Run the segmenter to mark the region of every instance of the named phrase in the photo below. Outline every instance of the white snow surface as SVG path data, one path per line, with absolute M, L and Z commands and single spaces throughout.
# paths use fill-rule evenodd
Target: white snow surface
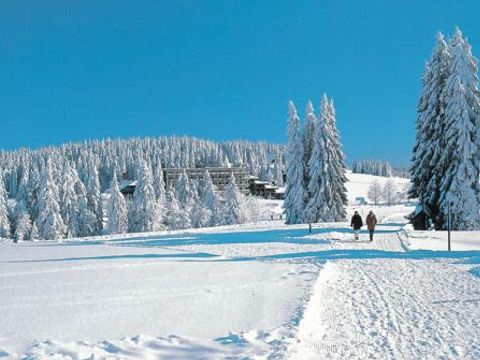
M 405 188 L 410 183 L 409 179 L 397 177 L 384 177 L 376 176 L 368 174 L 359 174 L 353 173 L 349 171 L 346 175 L 348 180 L 346 184 L 348 200 L 348 203 L 352 205 L 356 203 L 356 197 L 364 197 L 368 202 L 368 190 L 373 181 L 373 180 L 377 180 L 380 184 L 383 187 L 388 180 L 392 179 L 397 186 L 399 191 Z
M 448 249 L 448 231 L 414 231 L 411 226 L 406 226 L 402 235 L 409 248 L 412 249 L 438 250 L 443 251 Z M 451 231 L 451 251 L 459 251 L 480 250 L 480 231 Z
M 312 235 L 304 225 L 287 226 L 278 221 L 180 231 L 110 236 L 57 242 L 0 243 L 0 359 L 278 359 L 480 359 L 480 252 L 474 248 L 449 252 L 425 246 L 439 232 L 419 233 L 405 228 L 405 216 L 413 207 L 400 206 L 356 206 L 348 209 L 349 215 L 356 209 L 364 216 L 372 208 L 380 221 L 373 244 L 367 241 L 368 236 L 364 230 L 359 241 L 354 241 L 347 223 L 314 224 Z M 457 239 L 463 234 L 452 234 Z

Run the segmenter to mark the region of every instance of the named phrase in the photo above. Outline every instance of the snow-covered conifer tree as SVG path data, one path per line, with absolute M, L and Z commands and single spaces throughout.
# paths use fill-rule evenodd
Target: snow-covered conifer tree
M 162 203 L 165 201 L 166 193 L 165 195 L 166 188 L 164 180 L 163 170 L 160 163 L 156 165 L 153 177 L 153 185 L 155 193 L 157 200 L 161 201 Z
M 245 211 L 244 206 L 244 196 L 237 187 L 233 173 L 232 173 L 229 184 L 225 192 L 224 215 L 224 220 L 226 224 L 230 225 L 243 223 L 247 220 Z
M 329 129 L 328 133 L 331 137 L 329 142 L 326 142 L 327 146 L 326 148 L 327 152 L 326 163 L 330 169 L 330 181 L 329 185 L 331 186 L 330 194 L 330 198 L 327 197 L 331 207 L 330 217 L 329 221 L 344 221 L 346 218 L 346 207 L 348 202 L 346 186 L 345 185 L 347 181 L 346 174 L 347 168 L 338 130 L 336 126 L 336 115 L 333 100 L 327 101 L 328 116 L 328 121 Z M 331 153 L 327 153 L 329 149 L 328 144 L 331 144 Z
M 217 226 L 223 223 L 221 200 L 216 190 L 212 180 L 207 170 L 204 175 L 203 184 L 202 197 L 202 201 L 204 205 L 209 211 L 210 218 L 208 222 L 208 226 Z
M 60 213 L 67 230 L 66 236 L 70 238 L 78 235 L 80 225 L 79 222 L 79 211 L 77 207 L 77 196 L 75 190 L 75 180 L 73 176 L 73 170 L 68 160 L 66 160 L 63 167 L 61 190 L 60 197 Z
M 10 238 L 10 224 L 8 216 L 7 194 L 5 188 L 2 174 L 0 171 L 0 238 Z
M 29 236 L 29 240 L 36 240 L 40 239 L 40 237 L 37 226 L 35 220 L 32 225 L 31 230 Z
M 302 137 L 300 133 L 300 121 L 294 105 L 290 100 L 289 104 L 288 133 L 288 141 L 286 151 L 286 176 L 284 210 L 286 217 L 286 224 L 297 224 L 303 222 L 304 212 L 304 207 L 307 197 L 305 189 L 304 177 L 305 173 L 304 156 L 304 147 L 302 141 Z
M 449 44 L 451 57 L 449 76 L 446 83 L 445 98 L 446 107 L 445 116 L 446 142 L 441 161 L 446 165 L 446 170 L 441 183 L 440 207 L 443 214 L 447 214 L 449 204 L 451 208 L 451 225 L 454 230 L 472 230 L 480 228 L 479 210 L 480 206 L 479 162 L 480 156 L 479 145 L 476 139 L 480 124 L 480 103 L 478 86 L 477 67 L 478 60 L 472 56 L 470 44 L 463 38 L 461 31 L 457 28 L 454 35 Z
M 21 200 L 21 201 L 17 203 L 15 207 L 14 214 L 15 229 L 14 236 L 15 240 L 23 240 L 27 239 L 31 230 L 31 224 L 29 215 L 25 204 L 25 200 Z
M 101 204 L 101 195 L 99 177 L 96 161 L 94 156 L 90 156 L 88 160 L 88 176 L 87 180 L 85 184 L 86 186 L 87 202 L 90 209 L 95 216 L 96 220 L 96 226 L 95 233 L 101 233 L 102 225 L 102 220 L 103 216 Z
M 449 74 L 450 54 L 442 33 L 438 33 L 436 43 L 431 59 L 425 68 L 422 83 L 422 92 L 417 107 L 416 141 L 413 150 L 411 173 L 412 186 L 410 190 L 410 196 L 418 198 L 420 203 L 428 205 L 437 223 L 442 221 L 439 212 L 440 183 L 447 165 L 442 155 L 445 145 L 445 86 Z
M 181 207 L 177 199 L 175 192 L 172 189 L 168 194 L 168 195 L 166 222 L 170 229 L 181 229 L 190 227 L 190 218 Z
M 344 221 L 346 217 L 346 212 L 345 207 L 347 203 L 346 189 L 345 185 L 346 181 L 346 171 L 345 158 L 341 146 L 338 133 L 335 122 L 335 114 L 333 103 L 329 102 L 325 94 L 322 99 L 321 108 L 321 115 L 316 127 L 315 143 L 309 163 L 309 183 L 308 187 L 309 201 L 306 208 L 306 220 L 310 222 L 327 221 Z
M 184 228 L 192 227 L 192 212 L 194 207 L 197 200 L 196 194 L 192 184 L 188 178 L 186 171 L 184 171 L 180 176 L 175 188 L 175 194 L 179 204 L 180 208 L 183 210 L 185 219 L 188 219 L 187 223 L 184 224 Z
M 315 141 L 315 129 L 317 121 L 314 111 L 313 105 L 311 101 L 309 100 L 306 107 L 306 116 L 302 134 L 304 150 L 304 162 L 307 166 L 311 156 Z M 305 169 L 307 178 L 305 183 L 308 187 L 308 171 Z
M 155 200 L 155 193 L 152 184 L 152 176 L 148 164 L 144 161 L 142 161 L 138 172 L 137 184 L 133 196 L 132 215 L 131 213 L 129 224 L 130 231 L 135 232 L 142 232 L 155 231 L 161 229 L 161 220 Z
M 110 196 L 107 203 L 108 219 L 107 225 L 105 230 L 107 234 L 119 234 L 126 233 L 128 229 L 128 216 L 127 207 L 125 199 L 123 195 L 120 191 L 117 180 L 116 174 L 114 171 L 113 176 L 111 181 L 110 192 Z
M 315 130 L 314 144 L 308 166 L 308 177 L 309 181 L 307 189 L 308 193 L 308 201 L 305 208 L 304 219 L 307 222 L 312 223 L 320 221 L 324 218 L 325 208 L 327 205 L 325 195 L 325 191 L 326 176 L 325 172 L 326 166 L 326 161 L 324 156 L 326 155 L 325 142 L 325 137 L 324 132 L 328 130 L 327 126 L 328 122 L 327 113 L 327 103 L 325 100 L 321 105 L 321 115 L 317 122 Z
M 66 229 L 60 213 L 60 208 L 58 203 L 59 199 L 58 195 L 59 191 L 57 186 L 52 178 L 52 167 L 50 157 L 43 169 L 38 191 L 38 217 L 36 221 L 40 238 L 47 240 L 62 239 L 66 232 Z
M 77 232 L 77 236 L 90 236 L 98 234 L 99 228 L 99 220 L 97 217 L 88 205 L 88 202 L 86 194 L 86 188 L 83 183 L 78 176 L 74 168 L 72 170 L 74 181 L 74 185 L 76 196 L 76 207 L 78 210 L 78 222 L 79 226 Z

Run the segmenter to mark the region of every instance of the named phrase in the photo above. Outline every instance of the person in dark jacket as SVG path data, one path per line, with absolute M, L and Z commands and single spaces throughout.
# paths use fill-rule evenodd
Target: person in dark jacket
M 374 241 L 373 240 L 373 237 L 376 224 L 377 224 L 377 220 L 375 215 L 372 211 L 371 210 L 367 216 L 366 221 L 367 227 L 369 231 L 370 237 L 370 242 Z
M 358 213 L 358 211 L 355 211 L 353 216 L 351 220 L 351 227 L 353 227 L 354 232 L 355 236 L 355 240 L 358 240 L 359 238 L 360 229 L 363 227 L 363 221 L 361 217 Z

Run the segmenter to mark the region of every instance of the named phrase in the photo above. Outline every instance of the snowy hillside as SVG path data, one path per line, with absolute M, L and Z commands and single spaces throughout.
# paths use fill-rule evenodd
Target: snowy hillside
M 399 191 L 404 191 L 409 184 L 410 180 L 408 179 L 396 177 L 387 177 L 377 176 L 365 174 L 358 174 L 350 172 L 347 172 L 347 177 L 348 181 L 346 184 L 349 204 L 355 204 L 355 199 L 358 197 L 363 197 L 367 199 L 368 190 L 373 181 L 376 180 L 380 183 L 381 186 L 384 186 L 388 179 L 393 179 Z
M 397 177 L 385 177 L 366 174 L 356 174 L 349 171 L 347 174 L 347 180 L 346 185 L 348 201 L 349 205 L 353 206 L 351 210 L 354 208 L 361 211 L 366 211 L 369 209 L 375 208 L 376 212 L 386 216 L 388 212 L 390 216 L 396 207 L 402 214 L 414 209 L 410 206 L 404 207 L 400 206 L 392 207 L 374 206 L 370 205 L 362 206 L 357 206 L 356 198 L 360 197 L 364 198 L 369 204 L 368 195 L 368 189 L 375 180 L 383 187 L 388 180 L 392 179 L 396 185 L 399 191 L 404 191 L 409 187 L 410 180 L 408 179 Z M 262 200 L 262 202 L 275 216 L 277 219 L 283 212 L 283 201 L 279 200 Z M 348 211 L 349 215 L 352 211 Z

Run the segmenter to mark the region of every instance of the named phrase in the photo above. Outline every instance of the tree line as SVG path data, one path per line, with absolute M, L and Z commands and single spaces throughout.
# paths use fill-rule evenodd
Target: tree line
M 393 169 L 388 161 L 360 159 L 353 162 L 352 169 L 352 173 L 364 174 L 368 174 L 385 177 L 389 177 L 393 175 Z
M 239 192 L 232 178 L 226 194 L 220 194 L 214 187 L 207 172 L 201 182 L 192 181 L 184 174 L 177 187 L 168 193 L 164 192 L 163 167 L 244 166 L 249 173 L 265 179 L 272 179 L 281 185 L 284 160 L 284 146 L 275 144 L 235 141 L 220 143 L 188 137 L 162 137 L 137 139 L 91 141 L 79 144 L 67 144 L 57 147 L 49 147 L 36 150 L 0 151 L 0 237 L 20 239 L 55 239 L 127 232 L 148 231 L 238 223 L 261 217 L 259 204 L 254 198 L 246 198 Z M 125 177 L 138 182 L 131 202 L 124 198 L 119 189 L 119 181 Z

